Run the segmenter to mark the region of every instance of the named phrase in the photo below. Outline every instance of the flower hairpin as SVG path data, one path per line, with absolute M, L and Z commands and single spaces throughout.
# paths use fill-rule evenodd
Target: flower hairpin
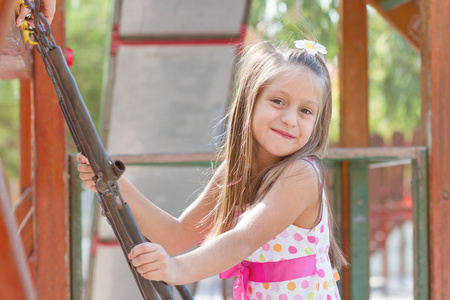
M 316 42 L 307 40 L 296 40 L 298 41 L 294 41 L 294 43 L 295 47 L 299 49 L 303 49 L 307 51 L 307 53 L 314 55 L 318 52 L 323 53 L 321 54 L 326 54 L 327 52 L 326 48 L 322 45 Z

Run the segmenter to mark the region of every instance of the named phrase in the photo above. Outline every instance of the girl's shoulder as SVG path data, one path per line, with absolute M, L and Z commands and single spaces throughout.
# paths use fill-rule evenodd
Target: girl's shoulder
M 317 157 L 313 156 L 308 156 L 296 160 L 289 164 L 281 174 L 285 176 L 289 176 L 302 175 L 306 177 L 313 177 L 319 179 L 321 182 L 321 177 L 323 173 L 323 166 L 321 162 Z

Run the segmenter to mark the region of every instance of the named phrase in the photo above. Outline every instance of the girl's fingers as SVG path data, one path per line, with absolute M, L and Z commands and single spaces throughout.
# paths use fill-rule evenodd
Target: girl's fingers
M 25 17 L 32 11 L 24 6 L 21 6 L 18 16 L 16 18 L 16 26 L 19 27 L 25 18 Z
M 83 164 L 90 165 L 89 161 L 88 160 L 85 156 L 80 153 L 78 153 L 76 157 L 76 159 L 79 163 Z

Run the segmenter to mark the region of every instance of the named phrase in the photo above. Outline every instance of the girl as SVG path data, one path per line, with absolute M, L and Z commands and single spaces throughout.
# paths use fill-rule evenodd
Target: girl
M 298 50 L 277 50 L 266 41 L 251 47 L 242 58 L 238 81 L 239 85 L 236 98 L 230 112 L 227 139 L 223 155 L 225 160 L 217 170 L 203 192 L 177 220 L 151 203 L 124 176 L 119 180 L 120 190 L 128 203 L 144 235 L 154 242 L 141 244 L 133 248 L 129 255 L 130 260 L 144 278 L 163 281 L 171 285 L 185 284 L 209 277 L 219 273 L 222 278 L 238 276 L 234 288 L 234 299 L 340 299 L 336 283 L 338 276 L 334 270 L 346 263 L 333 237 L 331 214 L 324 190 L 324 170 L 318 158 L 325 154 L 331 115 L 331 86 L 329 74 L 323 61 L 318 55 Z M 86 186 L 95 191 L 92 170 L 84 157 L 78 156 L 80 176 Z M 309 52 L 320 45 L 305 41 L 297 42 L 304 45 Z M 181 254 L 201 242 L 202 246 L 188 253 Z

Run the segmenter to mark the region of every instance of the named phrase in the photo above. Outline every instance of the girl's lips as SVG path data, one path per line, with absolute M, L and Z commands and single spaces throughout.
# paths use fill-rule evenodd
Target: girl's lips
M 286 132 L 275 129 L 272 129 L 272 131 L 273 131 L 277 134 L 283 137 L 284 138 L 290 139 L 294 139 L 296 137 Z

